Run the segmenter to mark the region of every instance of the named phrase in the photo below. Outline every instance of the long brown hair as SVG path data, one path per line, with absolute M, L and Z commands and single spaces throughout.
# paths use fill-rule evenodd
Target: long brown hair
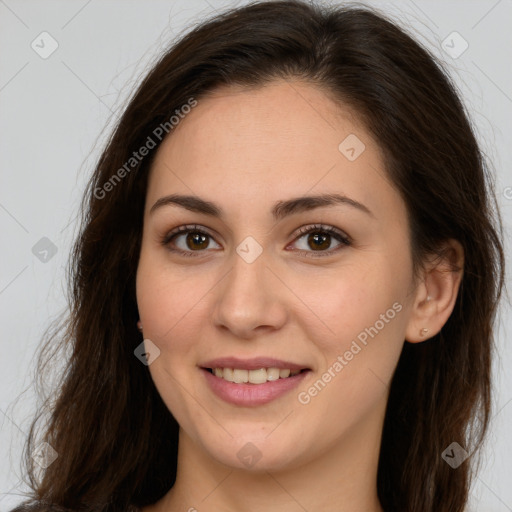
M 464 276 L 454 310 L 440 333 L 424 343 L 405 344 L 391 383 L 378 469 L 378 496 L 386 512 L 462 512 L 467 501 L 476 454 L 488 428 L 491 406 L 491 368 L 494 320 L 505 277 L 501 221 L 496 207 L 491 174 L 480 150 L 466 110 L 442 65 L 399 27 L 374 10 L 364 6 L 336 7 L 315 6 L 301 1 L 256 2 L 218 15 L 194 28 L 165 53 L 138 87 L 99 159 L 82 204 L 82 228 L 70 258 L 70 314 L 60 333 L 49 340 L 41 360 L 41 367 L 53 356 L 55 340 L 70 354 L 55 399 L 47 402 L 48 421 L 34 420 L 26 450 L 27 469 L 33 491 L 31 503 L 54 510 L 118 512 L 156 502 L 175 483 L 179 426 L 158 395 L 148 370 L 133 354 L 140 341 L 135 283 L 141 240 L 144 203 L 148 172 L 161 140 L 154 131 L 163 125 L 172 137 L 169 119 L 177 111 L 222 85 L 259 86 L 276 79 L 300 79 L 317 86 L 332 98 L 353 107 L 384 150 L 387 173 L 404 200 L 408 211 L 414 269 L 419 270 L 426 255 L 438 251 L 444 241 L 452 237 L 461 243 L 465 253 Z M 39 475 L 30 454 L 41 438 L 58 452 L 58 459 Z M 453 442 L 459 443 L 471 456 L 455 470 L 440 455 Z M 157 146 L 137 162 L 130 160 L 150 136 Z

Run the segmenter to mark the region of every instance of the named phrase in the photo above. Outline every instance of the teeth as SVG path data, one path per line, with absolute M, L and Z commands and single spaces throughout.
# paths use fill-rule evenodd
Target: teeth
M 247 383 L 248 381 L 248 374 L 249 374 L 248 370 L 237 369 L 233 369 L 233 378 L 235 383 Z
M 276 368 L 269 368 L 266 370 L 267 376 L 267 380 L 270 381 L 278 380 L 280 377 L 281 371 L 284 371 Z
M 255 384 L 259 384 L 263 383 L 267 381 L 267 371 L 265 368 L 261 368 L 263 369 L 251 370 L 248 373 L 248 379 L 250 383 Z
M 262 368 L 254 370 L 250 370 L 227 368 L 214 368 L 212 371 L 214 375 L 227 381 L 237 383 L 244 383 L 261 384 L 270 381 L 287 378 L 299 374 L 301 370 L 296 370 L 272 368 Z

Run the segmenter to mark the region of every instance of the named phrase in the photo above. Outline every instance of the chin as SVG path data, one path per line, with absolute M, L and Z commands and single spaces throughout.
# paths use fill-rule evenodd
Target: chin
M 240 469 L 256 473 L 264 471 L 272 472 L 292 468 L 300 464 L 297 448 L 301 440 L 295 440 L 286 434 L 276 435 L 273 439 L 265 438 L 268 434 L 261 435 L 261 429 L 253 436 L 247 435 L 247 431 L 241 436 L 235 434 L 225 443 L 221 444 L 210 439 L 202 443 L 209 456 L 222 464 L 235 469 Z

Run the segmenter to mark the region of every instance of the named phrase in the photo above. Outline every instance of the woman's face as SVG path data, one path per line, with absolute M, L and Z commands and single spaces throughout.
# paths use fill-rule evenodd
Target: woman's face
M 412 266 L 405 204 L 386 176 L 381 152 L 354 112 L 336 105 L 319 89 L 305 83 L 278 81 L 256 90 L 224 88 L 206 99 L 200 99 L 159 148 L 149 177 L 141 252 L 137 276 L 137 300 L 148 352 L 153 354 L 149 368 L 161 397 L 181 426 L 181 435 L 206 460 L 240 468 L 277 469 L 297 467 L 324 455 L 356 450 L 369 439 L 379 439 L 389 384 L 401 351 L 413 301 Z M 177 228 L 189 229 L 173 236 Z

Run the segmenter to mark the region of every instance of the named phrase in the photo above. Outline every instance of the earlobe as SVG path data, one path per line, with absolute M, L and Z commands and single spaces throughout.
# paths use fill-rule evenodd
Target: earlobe
M 411 343 L 418 343 L 427 340 L 439 333 L 451 314 L 455 305 L 463 275 L 464 253 L 462 246 L 458 241 L 451 239 L 446 241 L 440 253 L 433 258 L 430 263 L 426 265 L 422 281 L 416 291 L 416 297 L 405 333 L 405 340 Z

